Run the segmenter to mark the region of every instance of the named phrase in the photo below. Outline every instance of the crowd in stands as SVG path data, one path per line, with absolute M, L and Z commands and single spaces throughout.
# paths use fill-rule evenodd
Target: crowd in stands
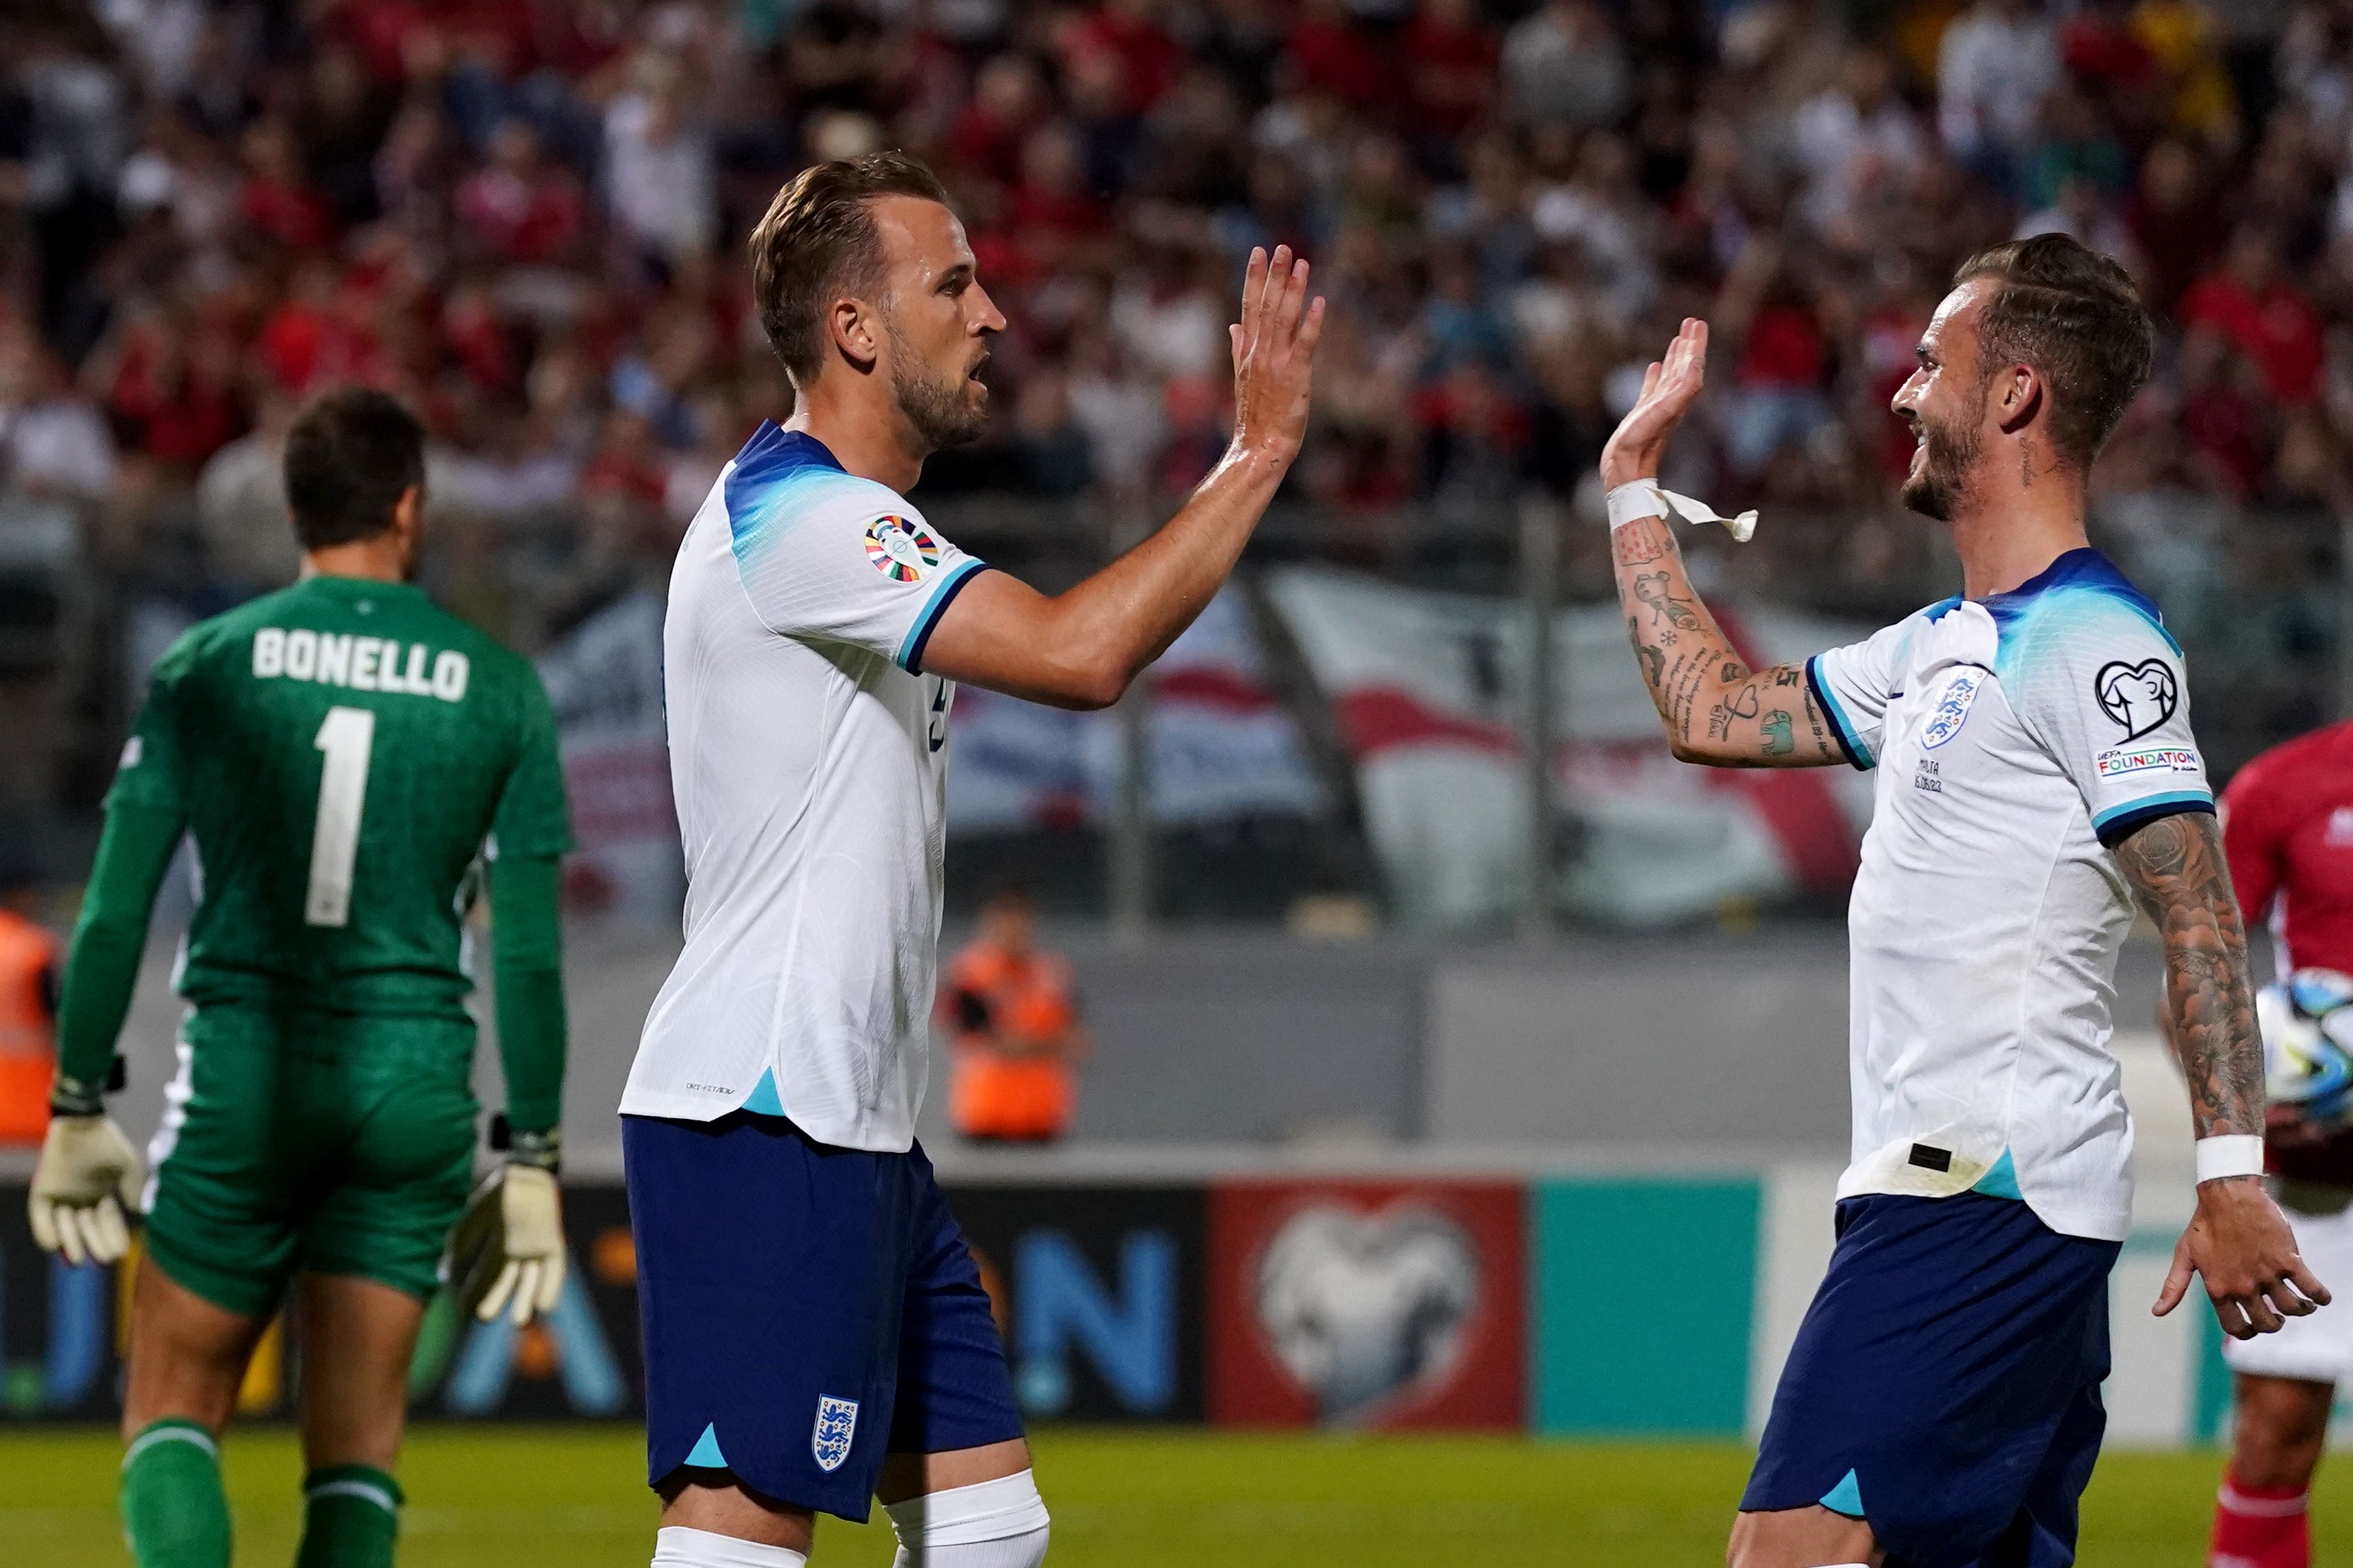
M 2353 418 L 2353 3 L 2173 0 L 37 0 L 0 21 L 0 460 L 8 486 L 89 502 L 98 557 L 169 582 L 201 612 L 283 578 L 274 442 L 302 395 L 334 381 L 374 381 L 410 399 L 438 437 L 431 490 L 457 557 L 522 549 L 581 579 L 659 565 L 724 460 L 791 396 L 751 312 L 742 241 L 782 181 L 808 161 L 897 145 L 930 159 L 954 191 L 987 284 L 1012 321 L 991 363 L 998 418 L 982 445 L 935 462 L 919 500 L 964 489 L 1162 504 L 1202 474 L 1224 442 L 1229 318 L 1249 248 L 1285 241 L 1312 258 L 1332 305 L 1313 437 L 1291 489 L 1334 515 L 1496 516 L 1531 482 L 1574 495 L 1648 358 L 1686 313 L 1715 323 L 1714 391 L 1672 479 L 1743 505 L 1883 502 L 1912 450 L 1886 405 L 1954 263 L 1985 243 L 2060 229 L 2126 260 L 2165 324 L 2158 372 L 2104 461 L 2099 486 L 2153 541 L 2238 505 L 2344 506 Z M 495 626 L 497 573 L 452 587 Z

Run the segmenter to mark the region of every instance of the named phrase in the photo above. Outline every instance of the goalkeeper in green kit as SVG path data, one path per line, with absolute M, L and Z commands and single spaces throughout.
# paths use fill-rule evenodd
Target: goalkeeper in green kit
M 496 1000 L 508 1110 L 491 1140 L 507 1157 L 467 1217 L 484 1318 L 550 1310 L 561 1288 L 565 1257 L 554 1175 L 565 1037 L 557 912 L 558 859 L 569 842 L 553 713 L 531 664 L 432 605 L 416 586 L 424 468 L 420 426 L 389 396 L 351 388 L 315 399 L 288 435 L 284 476 L 304 572 L 297 584 L 194 627 L 163 657 L 121 763 L 63 989 L 52 1121 L 31 1188 L 31 1224 L 42 1247 L 107 1263 L 127 1252 L 126 1208 L 147 1210 L 132 1309 L 121 1504 L 140 1568 L 221 1568 L 231 1557 L 216 1445 L 254 1346 L 290 1288 L 299 1317 L 305 1519 L 299 1568 L 379 1568 L 392 1561 L 401 1493 L 394 1479 L 412 1349 L 472 1177 L 478 1108 L 468 1087 L 475 1040 L 460 925 L 485 873 L 493 912 Z M 103 1109 L 153 896 L 184 834 L 194 839 L 200 894 L 175 980 L 189 1006 L 142 1205 L 138 1160 Z

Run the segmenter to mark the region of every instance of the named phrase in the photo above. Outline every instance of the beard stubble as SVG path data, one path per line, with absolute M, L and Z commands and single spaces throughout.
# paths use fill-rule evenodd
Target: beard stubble
M 894 321 L 887 326 L 892 347 L 892 393 L 902 413 L 930 449 L 936 450 L 965 445 L 977 438 L 986 428 L 988 409 L 984 396 L 976 395 L 965 373 L 944 377 L 925 374 Z
M 1950 522 L 1957 511 L 1970 471 L 1980 454 L 1985 395 L 1982 388 L 1969 416 L 1948 424 L 1931 419 L 1924 414 L 1918 416 L 1924 445 L 1922 469 L 1916 478 L 1908 478 L 1898 495 L 1903 505 L 1939 522 Z

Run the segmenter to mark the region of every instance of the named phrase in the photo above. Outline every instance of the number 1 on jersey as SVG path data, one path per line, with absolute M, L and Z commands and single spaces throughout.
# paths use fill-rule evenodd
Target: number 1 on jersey
M 305 907 L 306 923 L 316 926 L 343 927 L 347 921 L 376 717 L 373 710 L 340 706 L 329 709 L 313 743 L 325 756 L 322 773 Z

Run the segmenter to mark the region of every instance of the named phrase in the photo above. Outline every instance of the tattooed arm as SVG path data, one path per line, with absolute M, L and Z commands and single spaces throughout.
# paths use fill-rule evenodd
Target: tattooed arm
M 2165 1022 L 2189 1087 L 2195 1136 L 2262 1133 L 2263 1123 L 2263 1062 L 2255 1024 L 2245 935 L 2214 814 L 2195 810 L 2158 818 L 2116 846 L 2114 858 L 2163 939 L 2166 965 Z
M 2198 1138 L 2262 1134 L 2264 1119 L 2263 1063 L 2255 1022 L 2244 932 L 2215 816 L 2190 810 L 2150 821 L 2114 847 L 2116 862 L 2163 938 L 2166 969 L 2164 1023 L 2189 1086 L 2195 1134 Z M 2276 1330 L 2285 1316 L 2303 1316 L 2329 1300 L 2328 1292 L 2305 1268 L 2289 1228 L 2257 1176 L 2236 1176 L 2200 1183 L 2197 1212 L 2180 1242 L 2155 1310 L 2163 1315 L 2184 1297 L 2192 1271 L 2202 1276 L 2221 1328 L 2240 1339 Z
M 1643 676 L 1675 755 L 1683 761 L 1731 766 L 1820 766 L 1849 760 L 1820 711 L 1799 665 L 1752 671 L 1694 593 L 1666 519 L 1637 520 L 1613 531 L 1613 563 L 1620 603 Z M 1687 319 L 1664 361 L 1650 366 L 1640 397 L 1609 441 L 1601 459 L 1601 476 L 1609 488 L 1656 476 L 1665 443 L 1703 385 L 1707 333 L 1705 323 Z
M 1718 765 L 1782 767 L 1826 765 L 1848 761 L 1818 706 L 1799 664 L 1752 671 L 1693 590 L 1666 519 L 1651 518 L 1630 522 L 1613 531 L 1613 555 L 1620 604 L 1645 681 L 1675 756 L 1683 761 Z

